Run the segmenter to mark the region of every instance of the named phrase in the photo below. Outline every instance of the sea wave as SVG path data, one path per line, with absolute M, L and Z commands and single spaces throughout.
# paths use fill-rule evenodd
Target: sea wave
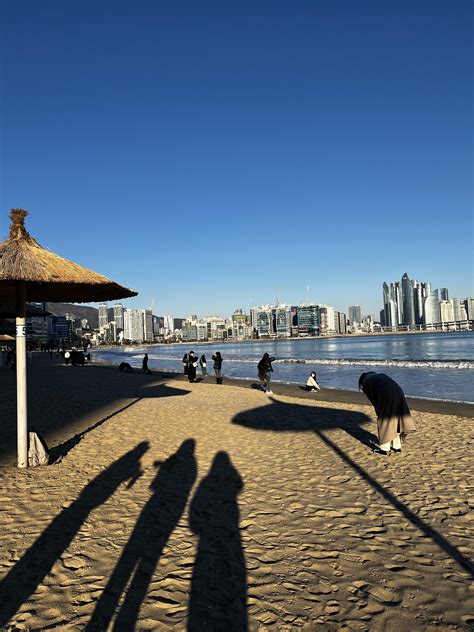
M 272 364 L 302 364 L 319 365 L 352 366 L 369 366 L 439 369 L 466 369 L 470 370 L 474 369 L 474 360 L 466 359 L 449 360 L 443 359 L 415 359 L 411 360 L 397 359 L 376 359 L 354 358 L 278 358 Z M 259 360 L 255 358 L 229 357 L 224 357 L 224 363 L 230 363 L 257 364 Z M 150 361 L 164 360 L 181 364 L 181 359 L 174 356 L 148 353 Z M 142 359 L 143 355 L 134 354 L 131 358 L 138 359 Z M 212 366 L 212 360 L 208 360 L 208 366 Z

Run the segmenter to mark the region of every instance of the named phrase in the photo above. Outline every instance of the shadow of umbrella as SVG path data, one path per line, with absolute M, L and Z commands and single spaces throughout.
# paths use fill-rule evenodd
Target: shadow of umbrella
M 403 502 L 394 494 L 357 463 L 328 436 L 325 431 L 340 428 L 364 444 L 373 447 L 371 443 L 376 444 L 376 438 L 359 425 L 370 420 L 366 415 L 348 410 L 321 408 L 316 408 L 293 403 L 289 404 L 270 398 L 272 404 L 240 413 L 233 418 L 232 422 L 258 431 L 273 431 L 277 432 L 294 431 L 313 432 L 346 464 L 363 480 L 365 481 L 389 503 L 408 521 L 423 533 L 474 578 L 474 566 L 470 560 L 444 536 L 418 516 Z
M 79 302 L 112 300 L 134 296 L 138 293 L 112 281 L 106 277 L 61 257 L 39 245 L 34 238 L 30 236 L 23 223 L 28 211 L 20 209 L 12 209 L 10 214 L 11 222 L 9 238 L 0 244 L 0 300 L 16 302 L 16 350 L 17 398 L 18 467 L 23 468 L 28 466 L 26 360 L 26 301 Z

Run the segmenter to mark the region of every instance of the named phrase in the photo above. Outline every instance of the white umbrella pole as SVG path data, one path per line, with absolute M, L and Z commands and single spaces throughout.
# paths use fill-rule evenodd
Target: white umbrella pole
M 26 299 L 25 283 L 21 281 L 17 281 L 16 286 L 16 365 L 17 391 L 17 432 L 18 468 L 28 468 L 28 443 L 27 420 L 27 387 L 26 364 Z

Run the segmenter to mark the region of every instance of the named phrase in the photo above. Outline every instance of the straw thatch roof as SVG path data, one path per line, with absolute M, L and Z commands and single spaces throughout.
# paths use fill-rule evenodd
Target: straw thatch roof
M 136 296 L 137 292 L 116 283 L 106 277 L 61 257 L 39 245 L 34 238 L 30 236 L 24 225 L 24 220 L 28 212 L 21 209 L 12 209 L 10 216 L 12 221 L 9 238 L 0 244 L 0 300 L 15 301 L 15 286 L 17 281 L 24 281 L 26 286 L 26 301 L 75 302 L 103 301 Z

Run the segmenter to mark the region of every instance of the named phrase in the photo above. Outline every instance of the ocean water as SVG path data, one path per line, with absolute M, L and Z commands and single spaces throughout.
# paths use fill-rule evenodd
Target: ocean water
M 208 361 L 208 372 L 213 375 L 211 355 L 219 349 L 223 357 L 223 375 L 248 379 L 257 379 L 257 364 L 264 352 L 276 357 L 272 380 L 289 383 L 305 384 L 307 377 L 312 370 L 316 371 L 319 384 L 324 388 L 338 388 L 357 390 L 359 374 L 369 370 L 387 373 L 400 384 L 408 396 L 474 403 L 474 332 L 453 332 L 448 333 L 406 334 L 376 336 L 259 341 L 247 343 L 203 344 L 192 343 L 154 346 L 125 347 L 115 350 L 94 350 L 90 359 L 94 362 L 118 363 L 125 361 L 139 368 L 144 354 L 148 352 L 150 368 L 182 372 L 181 360 L 184 353 L 193 350 L 199 356 L 204 353 Z

